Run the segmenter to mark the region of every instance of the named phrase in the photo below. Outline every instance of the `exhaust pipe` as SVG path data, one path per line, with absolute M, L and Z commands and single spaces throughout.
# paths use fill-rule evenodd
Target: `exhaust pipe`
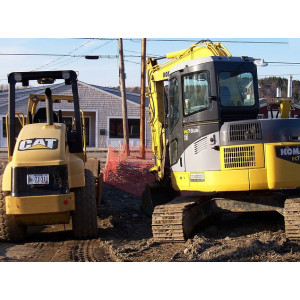
M 52 92 L 50 88 L 46 88 L 45 91 L 46 105 L 46 109 L 47 125 L 53 125 L 53 107 Z

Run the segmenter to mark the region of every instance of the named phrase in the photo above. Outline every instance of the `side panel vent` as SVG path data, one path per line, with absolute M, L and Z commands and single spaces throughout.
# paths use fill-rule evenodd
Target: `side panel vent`
M 262 139 L 261 124 L 258 122 L 252 122 L 250 123 L 230 124 L 229 131 L 229 140 L 230 142 L 239 141 L 247 141 L 260 140 Z
M 255 147 L 253 146 L 240 146 L 238 147 L 234 147 L 224 148 L 224 165 L 225 169 L 240 168 L 247 168 L 256 167 L 255 151 Z
M 205 137 L 199 140 L 194 143 L 194 150 L 195 154 L 197 154 L 201 152 L 202 151 L 207 148 L 207 137 Z

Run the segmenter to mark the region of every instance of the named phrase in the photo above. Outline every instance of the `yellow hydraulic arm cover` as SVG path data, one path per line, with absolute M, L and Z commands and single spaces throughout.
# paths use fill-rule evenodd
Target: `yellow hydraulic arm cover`
M 281 118 L 289 118 L 289 116 L 291 105 L 292 104 L 290 100 L 291 99 L 282 99 L 280 104 L 280 108 Z
M 156 172 L 157 172 L 159 180 L 164 177 L 164 170 L 163 166 L 166 147 L 166 133 L 164 95 L 164 81 L 169 80 L 169 71 L 176 65 L 182 62 L 202 57 L 213 56 L 226 56 L 230 58 L 231 54 L 223 44 L 219 43 L 214 43 L 206 41 L 200 41 L 187 49 L 174 52 L 167 54 L 166 56 L 169 60 L 159 65 L 156 59 L 152 58 L 147 59 L 148 92 L 149 104 L 149 122 L 151 126 L 152 142 L 152 149 L 156 159 L 155 166 L 150 170 Z

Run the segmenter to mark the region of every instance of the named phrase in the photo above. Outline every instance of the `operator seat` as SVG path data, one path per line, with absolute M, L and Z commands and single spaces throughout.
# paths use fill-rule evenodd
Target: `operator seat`
M 229 89 L 227 86 L 222 86 L 220 89 L 220 94 L 221 102 L 222 106 L 234 106 L 234 104 L 232 103 L 230 90 Z
M 35 114 L 33 119 L 33 123 L 46 123 L 47 121 L 46 110 L 45 106 L 44 108 L 39 108 Z M 54 111 L 53 114 L 53 122 L 57 123 L 58 122 L 58 118 L 56 113 Z

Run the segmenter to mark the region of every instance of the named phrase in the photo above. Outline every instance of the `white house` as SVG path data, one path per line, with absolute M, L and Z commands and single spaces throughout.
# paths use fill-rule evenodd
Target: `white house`
M 87 136 L 87 147 L 96 148 L 106 148 L 110 145 L 117 147 L 123 142 L 122 109 L 121 94 L 119 90 L 93 85 L 78 81 L 78 85 L 80 104 L 80 109 L 84 112 Z M 127 110 L 130 140 L 130 145 L 139 147 L 140 109 L 140 94 L 126 92 L 127 104 Z M 43 94 L 45 89 L 44 85 L 35 88 L 21 89 L 16 91 L 16 112 L 20 112 L 26 115 L 29 94 Z M 6 136 L 5 117 L 8 111 L 8 92 L 0 92 L 0 147 L 7 147 Z M 64 119 L 68 121 L 72 121 L 74 117 L 72 113 L 72 108 L 73 104 L 62 101 L 62 103 L 56 103 L 53 110 L 61 110 L 63 114 Z M 63 84 L 55 84 L 47 87 L 51 88 L 53 94 L 57 94 L 72 95 L 71 87 Z M 146 108 L 146 112 L 145 141 L 146 145 L 151 145 L 151 133 L 149 124 L 147 123 L 148 117 L 148 108 Z

